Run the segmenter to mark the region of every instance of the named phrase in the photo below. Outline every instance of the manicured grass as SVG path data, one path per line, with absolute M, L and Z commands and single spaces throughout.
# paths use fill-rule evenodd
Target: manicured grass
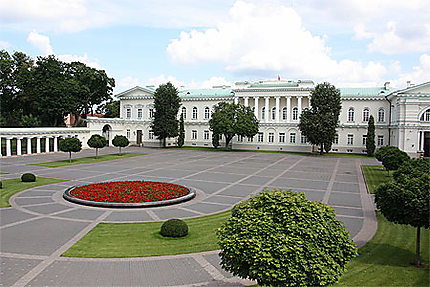
M 147 154 L 143 153 L 129 153 L 115 154 L 99 155 L 97 159 L 95 156 L 94 156 L 79 158 L 73 158 L 73 153 L 72 156 L 72 161 L 70 164 L 68 157 L 68 153 L 64 153 L 64 154 L 67 159 L 58 161 L 45 162 L 41 163 L 35 163 L 30 165 L 34 165 L 48 167 L 53 167 L 51 168 L 65 166 L 83 164 L 104 161 L 119 159 L 138 156 L 145 155 Z
M 16 193 L 33 187 L 45 185 L 59 182 L 68 181 L 66 180 L 51 178 L 41 177 L 37 177 L 36 182 L 21 182 L 20 178 L 2 180 L 3 187 L 0 191 L 0 208 L 4 207 L 8 207 L 10 206 L 9 202 L 9 198 Z
M 0 172 L 0 174 L 9 174 L 6 172 Z
M 395 224 L 386 220 L 382 215 L 378 214 L 378 230 L 373 239 L 359 250 L 359 256 L 350 262 L 347 266 L 347 271 L 343 276 L 337 286 L 429 286 L 429 237 L 430 231 L 427 229 L 422 229 L 421 234 L 421 255 L 422 263 L 426 268 L 417 268 L 411 265 L 415 257 L 415 247 L 416 229 L 410 226 Z
M 180 254 L 200 252 L 219 249 L 215 232 L 230 215 L 230 210 L 219 214 L 183 220 L 188 224 L 189 229 L 189 233 L 186 237 L 180 238 L 165 238 L 159 234 L 160 228 L 163 222 L 137 223 L 103 223 L 99 224 L 61 256 L 71 257 L 93 257 L 100 258 L 123 257 L 138 257 Z
M 382 166 L 370 165 L 364 165 L 362 166 L 369 192 L 373 194 L 374 194 L 378 186 L 379 185 L 386 182 L 390 180 L 391 178 L 386 171 Z
M 228 149 L 224 147 L 220 147 L 216 149 L 212 147 L 200 147 L 186 146 L 181 147 L 183 148 L 174 147 L 170 147 L 175 149 L 196 150 L 206 151 L 221 152 L 219 151 L 228 152 L 249 152 L 266 153 L 289 154 L 309 156 L 324 157 L 328 156 L 331 157 L 339 157 L 360 158 L 372 158 L 364 154 L 346 153 L 325 153 L 322 155 L 316 154 L 318 153 L 304 152 L 285 151 L 263 150 L 256 150 L 234 149 Z

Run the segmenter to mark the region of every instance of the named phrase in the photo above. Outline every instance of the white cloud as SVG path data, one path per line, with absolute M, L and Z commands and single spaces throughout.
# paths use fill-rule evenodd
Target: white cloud
M 51 55 L 54 54 L 53 50 L 51 46 L 49 37 L 38 33 L 34 31 L 33 31 L 31 32 L 30 32 L 27 38 L 27 42 L 28 42 L 37 48 L 41 52 L 43 56 Z
M 207 88 L 211 88 L 214 86 L 230 86 L 234 85 L 223 77 L 220 77 L 214 76 L 205 81 L 199 82 L 193 81 L 189 83 L 186 87 L 192 89 L 197 89 L 202 88 L 200 89 Z
M 219 22 L 216 27 L 202 31 L 181 32 L 179 39 L 173 39 L 167 48 L 168 53 L 174 62 L 189 64 L 204 62 L 220 62 L 224 64 L 227 71 L 243 74 L 270 72 L 275 75 L 279 73 L 285 74 L 289 78 L 310 78 L 317 81 L 328 80 L 338 83 L 359 83 L 378 80 L 382 75 L 386 73 L 386 69 L 382 64 L 373 62 L 365 63 L 349 60 L 336 61 L 330 55 L 330 47 L 327 46 L 323 37 L 313 35 L 310 31 L 305 28 L 300 17 L 295 10 L 275 3 L 257 4 L 241 1 L 237 1 L 231 9 L 229 20 Z
M 5 49 L 11 47 L 11 44 L 9 42 L 5 41 L 0 41 L 0 49 Z
M 58 55 L 58 59 L 64 62 L 70 63 L 73 62 L 81 62 L 85 64 L 90 67 L 97 69 L 101 69 L 101 66 L 97 60 L 93 60 L 89 58 L 87 54 L 85 53 L 83 56 L 66 54 L 62 54 Z
M 413 67 L 412 71 L 404 73 L 401 73 L 399 77 L 397 79 L 390 81 L 392 82 L 392 86 L 400 88 L 402 88 L 406 87 L 406 82 L 409 81 L 414 84 L 418 84 L 430 81 L 430 55 L 428 54 L 422 54 L 420 57 L 419 61 L 420 61 L 419 65 Z

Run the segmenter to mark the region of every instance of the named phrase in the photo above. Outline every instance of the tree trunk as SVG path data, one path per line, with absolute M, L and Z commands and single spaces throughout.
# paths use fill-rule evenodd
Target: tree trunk
M 416 244 L 416 254 L 415 263 L 416 267 L 420 267 L 421 266 L 420 263 L 420 227 L 417 227 Z
M 322 155 L 324 151 L 324 147 L 323 143 L 321 143 L 320 150 L 320 155 Z
M 226 141 L 225 148 L 228 149 L 228 146 L 233 137 L 231 136 L 229 136 L 225 135 Z
M 166 148 L 166 138 L 163 138 L 163 148 Z
M 71 160 L 71 150 L 69 153 L 69 163 L 73 162 Z
M 121 156 L 121 145 L 119 148 L 119 153 Z
M 98 148 L 96 148 L 96 160 L 98 157 Z

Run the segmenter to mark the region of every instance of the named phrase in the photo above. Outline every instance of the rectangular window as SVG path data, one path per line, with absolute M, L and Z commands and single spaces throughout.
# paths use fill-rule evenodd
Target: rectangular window
M 301 144 L 306 144 L 307 142 L 307 137 L 305 135 L 301 135 Z
M 130 138 L 130 129 L 127 129 L 126 132 L 126 136 L 129 140 Z
M 209 140 L 209 130 L 205 130 L 204 133 L 204 140 Z
M 348 134 L 347 137 L 347 144 L 349 145 L 353 145 L 353 135 L 352 134 Z
M 150 107 L 148 115 L 151 120 L 154 116 L 154 110 L 155 109 L 151 108 Z
M 153 131 L 149 131 L 149 140 L 153 140 L 154 139 L 154 135 Z
M 339 142 L 339 136 L 340 135 L 336 134 L 333 141 L 333 144 L 338 144 Z
M 384 144 L 384 136 L 382 135 L 378 135 L 377 140 L 377 145 L 379 146 L 383 146 Z
M 131 118 L 131 108 L 127 108 L 126 111 L 126 117 L 127 119 Z
M 192 140 L 196 140 L 197 138 L 197 130 L 192 130 Z
M 274 141 L 274 133 L 270 132 L 268 137 L 268 141 L 269 143 L 273 143 Z
M 290 143 L 294 143 L 292 144 L 296 143 L 296 133 L 290 133 Z
M 137 116 L 140 120 L 142 117 L 143 112 L 142 108 L 139 108 L 137 111 Z
M 258 142 L 263 142 L 264 140 L 264 136 L 263 132 L 259 132 L 258 135 Z
M 239 142 L 243 142 L 243 136 L 239 135 L 237 137 L 237 141 Z
M 253 137 L 248 137 L 247 141 L 248 139 L 248 142 L 253 142 Z
M 279 141 L 280 143 L 284 143 L 285 141 L 285 133 L 279 133 Z
M 362 138 L 362 145 L 365 146 L 366 146 L 367 140 L 367 135 L 363 135 Z

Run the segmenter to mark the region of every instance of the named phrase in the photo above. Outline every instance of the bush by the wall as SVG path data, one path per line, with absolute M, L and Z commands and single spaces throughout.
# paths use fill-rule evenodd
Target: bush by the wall
M 21 181 L 24 182 L 35 182 L 36 180 L 36 176 L 34 174 L 30 173 L 24 173 L 21 177 Z
M 170 219 L 163 223 L 161 227 L 160 234 L 165 237 L 183 237 L 187 235 L 188 233 L 188 228 L 187 224 L 183 221 L 179 219 Z

